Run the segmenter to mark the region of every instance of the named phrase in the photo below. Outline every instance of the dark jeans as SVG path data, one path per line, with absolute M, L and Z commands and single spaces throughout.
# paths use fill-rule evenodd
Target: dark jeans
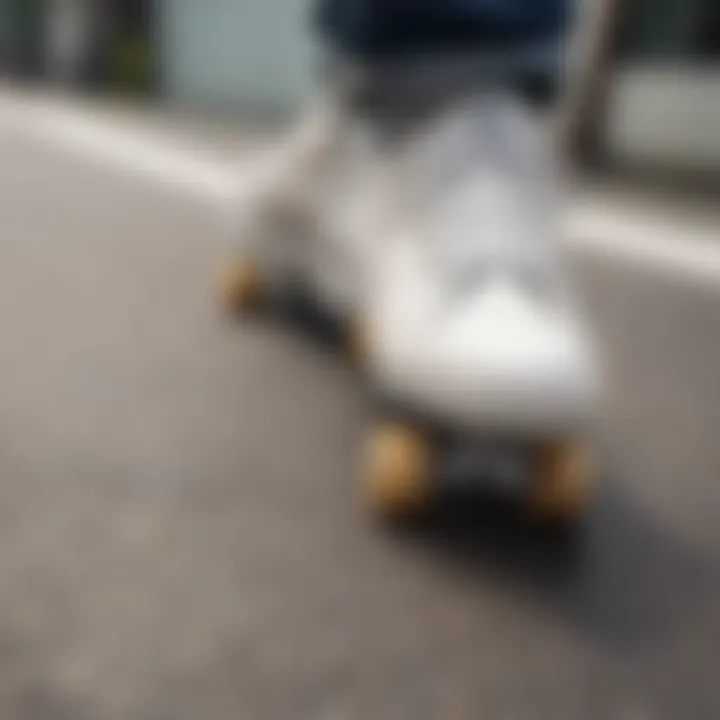
M 544 104 L 554 101 L 560 91 L 561 45 L 569 25 L 573 0 L 319 0 L 317 23 L 321 34 L 332 51 L 361 64 L 380 64 L 418 55 L 462 53 L 498 53 L 512 57 L 513 73 L 510 79 L 528 99 Z
M 337 51 L 362 59 L 374 60 L 402 55 L 453 50 L 508 50 L 520 45 L 559 41 L 567 28 L 572 0 L 320 0 L 317 19 L 320 30 L 327 41 Z

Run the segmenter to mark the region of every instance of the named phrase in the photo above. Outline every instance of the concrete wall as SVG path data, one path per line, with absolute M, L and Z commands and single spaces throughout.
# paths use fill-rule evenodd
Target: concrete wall
M 312 85 L 314 51 L 308 27 L 309 0 L 162 0 L 161 8 L 162 80 L 165 94 L 173 101 L 188 105 L 234 107 L 254 112 L 288 110 L 299 104 Z

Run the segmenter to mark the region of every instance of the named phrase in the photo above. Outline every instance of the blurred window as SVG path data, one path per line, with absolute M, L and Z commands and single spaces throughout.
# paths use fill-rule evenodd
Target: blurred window
M 693 61 L 720 61 L 720 0 L 628 0 L 621 47 L 623 57 L 627 59 L 655 59 Z

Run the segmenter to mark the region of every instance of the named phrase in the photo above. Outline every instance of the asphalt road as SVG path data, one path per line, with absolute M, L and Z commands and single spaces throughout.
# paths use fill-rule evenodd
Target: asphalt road
M 343 362 L 315 341 L 271 324 L 229 322 L 217 312 L 209 287 L 226 247 L 209 204 L 72 156 L 8 131 L 0 137 L 0 717 L 34 720 L 174 719 L 573 720 L 711 719 L 720 716 L 720 445 L 720 289 L 581 254 L 575 260 L 614 378 L 604 431 L 607 477 L 597 510 L 576 544 L 552 542 L 525 529 L 510 512 L 485 502 L 405 536 L 391 536 L 374 527 L 360 509 L 354 484 L 355 448 L 366 417 L 362 389 Z

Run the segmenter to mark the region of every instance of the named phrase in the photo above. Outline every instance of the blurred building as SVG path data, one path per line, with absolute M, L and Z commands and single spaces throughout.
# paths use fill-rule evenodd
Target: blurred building
M 720 0 L 596 0 L 605 5 L 608 14 L 600 25 L 607 37 L 597 39 L 601 51 L 595 58 L 593 82 L 603 84 L 602 103 L 591 105 L 585 120 L 593 126 L 590 154 L 602 156 L 617 166 L 718 175 L 720 171 Z
M 32 77 L 41 73 L 43 64 L 43 9 L 41 0 L 0 0 L 0 69 L 24 77 Z
M 119 0 L 0 0 L 0 72 L 24 79 L 40 79 L 68 86 L 86 86 L 161 93 L 174 102 L 203 106 L 236 107 L 253 110 L 286 110 L 299 104 L 312 83 L 312 41 L 308 32 L 310 0 Z
M 286 112 L 301 103 L 311 88 L 313 80 L 313 44 L 308 21 L 313 0 L 161 0 L 162 65 L 163 86 L 167 96 L 175 102 L 222 107 L 239 107 L 246 111 L 262 113 Z
M 12 0 L 0 0 L 0 70 L 21 79 L 41 79 L 68 86 L 97 86 L 137 91 L 150 91 L 154 86 L 157 72 L 155 30 L 155 4 L 153 0 Z

